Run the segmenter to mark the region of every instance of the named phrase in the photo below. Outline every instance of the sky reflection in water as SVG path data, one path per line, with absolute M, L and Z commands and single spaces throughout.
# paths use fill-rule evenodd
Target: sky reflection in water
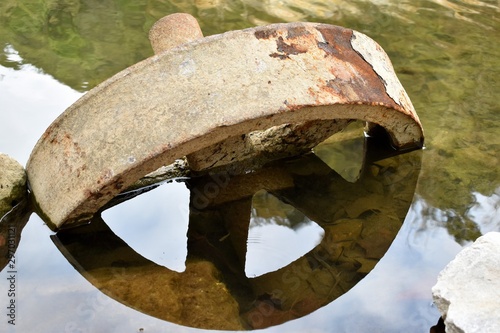
M 186 244 L 189 215 L 188 207 L 189 203 L 189 192 L 183 183 L 173 182 L 139 196 L 103 212 L 103 218 L 116 235 L 122 239 L 135 250 L 149 260 L 178 272 L 184 271 L 187 252 Z M 162 192 L 161 194 L 154 192 Z

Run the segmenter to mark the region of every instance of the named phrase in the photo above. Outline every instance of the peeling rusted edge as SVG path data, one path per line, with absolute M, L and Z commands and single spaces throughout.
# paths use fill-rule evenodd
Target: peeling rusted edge
M 260 40 L 265 39 L 267 40 L 274 39 L 277 47 L 277 51 L 268 55 L 274 58 L 278 58 L 282 60 L 289 59 L 291 55 L 297 55 L 302 53 L 306 53 L 308 50 L 303 48 L 299 45 L 293 42 L 293 40 L 304 36 L 308 36 L 312 34 L 307 30 L 306 26 L 302 24 L 297 23 L 291 26 L 287 26 L 285 38 L 278 34 L 278 30 L 281 34 L 284 32 L 277 28 L 279 27 L 274 27 L 270 29 L 257 30 L 253 33 L 255 37 Z
M 350 41 L 353 50 L 359 54 L 372 68 L 376 74 L 384 84 L 387 95 L 397 104 L 406 110 L 411 110 L 419 123 L 418 117 L 416 115 L 415 110 L 406 92 L 398 79 L 392 64 L 389 58 L 383 50 L 381 46 L 372 39 L 364 34 L 363 34 L 354 30 Z M 370 52 L 375 49 L 377 53 Z M 385 57 L 380 57 L 380 55 L 385 55 Z
M 378 75 L 374 71 L 372 66 L 368 63 L 352 48 L 351 41 L 354 31 L 346 28 L 322 24 L 313 27 L 320 33 L 322 40 L 317 40 L 317 47 L 325 53 L 325 57 L 331 58 L 335 62 L 339 61 L 348 65 L 348 69 L 337 65 L 329 70 L 334 77 L 334 79 L 326 81 L 322 89 L 326 90 L 330 89 L 333 93 L 344 97 L 346 101 L 354 101 L 352 98 L 344 93 L 344 86 L 348 85 L 356 91 L 356 95 L 357 101 L 371 103 L 375 101 L 396 109 L 402 108 L 387 94 L 385 85 Z M 337 77 L 343 77 L 346 73 L 349 77 L 348 81 L 341 79 L 337 79 Z M 353 69 L 357 73 L 350 73 Z M 407 110 L 399 110 L 407 113 Z

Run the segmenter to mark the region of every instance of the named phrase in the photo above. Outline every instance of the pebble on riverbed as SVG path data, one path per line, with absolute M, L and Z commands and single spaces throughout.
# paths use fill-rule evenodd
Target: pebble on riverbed
M 18 203 L 20 202 L 27 192 L 26 187 L 26 175 L 25 170 L 21 164 L 6 154 L 0 153 L 0 217 L 4 216 L 8 212 Z

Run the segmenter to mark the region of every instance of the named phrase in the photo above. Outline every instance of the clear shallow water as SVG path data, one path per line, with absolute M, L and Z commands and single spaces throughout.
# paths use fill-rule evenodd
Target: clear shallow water
M 146 37 L 148 28 L 159 17 L 175 11 L 188 11 L 198 18 L 206 35 L 271 22 L 302 20 L 317 21 L 342 25 L 364 32 L 380 43 L 389 55 L 402 82 L 417 110 L 426 131 L 426 149 L 422 152 L 420 173 L 410 209 L 391 247 L 373 270 L 346 294 L 309 315 L 265 331 L 310 332 L 419 332 L 426 331 L 437 322 L 439 315 L 431 303 L 430 291 L 440 270 L 464 246 L 484 232 L 500 230 L 498 156 L 498 101 L 500 61 L 499 36 L 499 3 L 491 1 L 346 2 L 342 1 L 306 2 L 297 1 L 273 2 L 165 2 L 153 1 L 138 5 L 128 1 L 88 2 L 42 2 L 24 6 L 6 0 L 0 6 L 0 43 L 4 51 L 0 55 L 0 150 L 25 164 L 34 144 L 52 120 L 84 92 L 111 75 L 151 54 Z M 55 330 L 73 332 L 125 331 L 194 331 L 143 314 L 115 301 L 99 291 L 76 271 L 51 241 L 52 234 L 34 214 L 23 231 L 16 256 L 18 260 L 18 312 L 16 327 L 0 322 L 10 332 L 51 332 Z M 0 299 L 7 300 L 6 270 L 2 270 L 5 293 Z M 151 244 L 162 244 L 162 232 Z M 140 230 L 135 229 L 129 239 L 134 238 Z M 186 202 L 179 201 L 178 206 L 185 207 Z

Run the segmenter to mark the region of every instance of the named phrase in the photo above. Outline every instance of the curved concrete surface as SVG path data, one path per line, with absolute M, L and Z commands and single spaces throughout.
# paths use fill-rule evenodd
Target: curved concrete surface
M 229 138 L 245 138 L 245 134 L 283 124 L 305 124 L 319 121 L 360 119 L 380 125 L 387 130 L 396 149 L 419 149 L 423 143 L 423 131 L 413 106 L 395 74 L 389 59 L 380 46 L 363 34 L 337 26 L 311 23 L 273 24 L 199 39 L 162 52 L 122 71 L 90 91 L 58 117 L 42 136 L 33 151 L 27 165 L 29 183 L 41 215 L 52 229 L 83 223 L 110 200 L 143 176 L 182 157 L 214 147 Z M 238 158 L 237 150 L 232 156 Z

